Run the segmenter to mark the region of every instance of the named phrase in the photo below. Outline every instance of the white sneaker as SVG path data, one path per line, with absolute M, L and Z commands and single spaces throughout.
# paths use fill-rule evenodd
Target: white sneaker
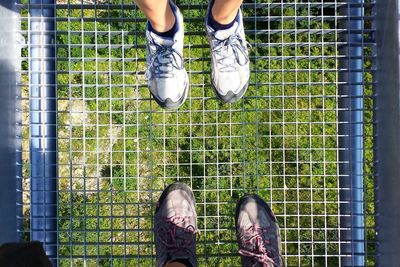
M 169 109 L 175 109 L 182 105 L 187 97 L 189 85 L 188 76 L 184 67 L 183 52 L 183 41 L 184 37 L 183 18 L 178 8 L 171 0 L 169 3 L 175 15 L 178 29 L 173 38 L 167 38 L 159 36 L 149 30 L 149 21 L 146 28 L 147 46 L 147 64 L 146 77 L 148 81 L 148 86 L 151 93 L 156 101 L 162 108 Z
M 235 22 L 231 28 L 216 31 L 207 23 L 208 19 L 208 16 L 211 16 L 211 8 L 209 4 L 206 20 L 206 30 L 211 52 L 211 84 L 218 98 L 227 103 L 232 103 L 240 99 L 244 94 L 248 87 L 250 75 L 250 65 L 247 46 L 248 44 L 245 39 L 242 14 L 240 9 L 239 12 L 239 20 Z

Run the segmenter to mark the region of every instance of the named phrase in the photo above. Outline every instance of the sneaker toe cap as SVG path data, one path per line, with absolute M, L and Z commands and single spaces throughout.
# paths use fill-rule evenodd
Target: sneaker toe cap
M 217 95 L 223 102 L 228 103 L 232 103 L 237 101 L 243 96 L 247 89 L 249 81 L 249 76 L 250 76 L 248 71 L 243 71 L 243 70 L 236 73 L 219 73 L 218 77 L 213 79 L 212 83 L 214 88 Z
M 157 79 L 152 82 L 151 88 L 154 93 L 156 93 L 154 95 L 161 101 L 165 101 L 169 99 L 169 101 L 174 102 L 178 101 L 182 96 L 184 92 L 184 84 L 180 84 L 176 79 Z
M 216 83 L 217 90 L 218 90 L 221 95 L 225 96 L 229 93 L 231 93 L 235 94 L 240 90 L 242 82 L 239 75 L 234 75 L 228 74 L 230 75 L 223 75 L 225 74 L 221 75 Z
M 187 81 L 183 79 L 179 80 L 175 79 L 157 79 L 149 83 L 150 90 L 153 96 L 156 101 L 162 108 L 167 109 L 175 109 L 181 106 L 186 98 L 188 91 L 188 85 Z
M 238 84 L 239 85 L 229 86 L 229 84 L 234 84 L 230 81 L 227 86 L 226 84 L 224 90 L 221 90 L 221 87 L 218 86 L 213 84 L 214 90 L 216 93 L 219 99 L 226 103 L 233 103 L 237 101 L 243 96 L 247 89 L 248 85 L 248 79 L 244 81 L 240 80 L 236 80 L 236 84 Z

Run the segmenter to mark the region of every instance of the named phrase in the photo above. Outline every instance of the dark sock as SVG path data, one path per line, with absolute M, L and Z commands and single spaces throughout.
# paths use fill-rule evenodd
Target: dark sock
M 175 259 L 177 260 L 173 260 L 173 261 L 169 263 L 175 263 L 173 262 L 181 263 L 188 267 L 193 267 L 190 262 L 186 259 Z
M 231 22 L 227 24 L 222 24 L 218 22 L 213 18 L 211 10 L 213 6 L 215 1 L 213 0 L 211 0 L 210 7 L 210 14 L 209 12 L 207 21 L 208 25 L 212 27 L 215 31 L 228 29 L 232 27 L 234 25 L 235 21 L 238 21 L 239 19 L 239 10 L 234 20 Z
M 149 25 L 149 30 L 154 33 L 158 35 L 159 36 L 167 38 L 173 38 L 175 34 L 178 30 L 177 20 L 176 15 L 175 17 L 175 22 L 171 29 L 165 32 L 159 32 L 155 30 L 152 26 L 150 22 L 148 23 Z M 174 14 L 175 15 L 175 12 L 173 7 L 171 7 L 172 11 Z
M 158 35 L 159 36 L 167 38 L 173 38 L 178 29 L 177 23 L 176 19 L 175 22 L 172 28 L 169 30 L 165 32 L 159 32 L 155 30 L 152 26 L 150 22 L 149 23 L 149 30 L 154 33 Z

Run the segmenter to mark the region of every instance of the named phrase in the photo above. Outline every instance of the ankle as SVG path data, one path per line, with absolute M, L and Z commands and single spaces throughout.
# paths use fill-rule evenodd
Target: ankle
M 148 19 L 152 27 L 155 31 L 160 33 L 169 31 L 170 30 L 176 25 L 176 17 L 173 11 L 170 3 L 169 2 L 166 10 L 161 19 L 159 18 L 158 18 L 155 20 Z
M 212 18 L 217 22 L 220 24 L 225 25 L 232 23 L 235 19 L 237 15 L 237 12 L 232 13 L 232 14 L 227 15 L 221 14 L 223 15 L 214 13 L 213 8 L 211 11 Z
M 233 7 L 228 7 L 224 4 L 225 3 L 221 4 L 221 1 L 215 2 L 217 1 L 213 0 L 210 2 L 211 8 L 211 15 L 214 20 L 218 23 L 224 25 L 232 23 L 236 18 L 239 10 L 239 8 Z
M 192 267 L 191 263 L 186 259 L 177 259 L 175 260 L 174 260 L 166 264 L 165 267 Z
M 221 30 L 225 30 L 230 28 L 234 25 L 235 21 L 238 21 L 239 17 L 239 11 L 234 18 L 230 21 L 226 23 L 222 23 L 216 20 L 212 14 L 209 14 L 207 21 L 208 25 L 216 31 Z
M 172 263 L 168 263 L 164 266 L 167 267 L 188 267 L 184 264 L 179 262 L 170 262 Z

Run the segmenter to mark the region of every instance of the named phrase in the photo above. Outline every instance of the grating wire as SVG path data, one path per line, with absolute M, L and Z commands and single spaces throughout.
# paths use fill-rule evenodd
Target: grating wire
M 210 85 L 210 53 L 204 33 L 203 20 L 208 3 L 201 1 L 177 1 L 185 19 L 185 65 L 191 81 L 189 97 L 178 111 L 164 111 L 150 98 L 145 79 L 145 18 L 137 7 L 127 0 L 56 0 L 56 37 L 58 112 L 58 262 L 60 266 L 153 266 L 155 262 L 153 223 L 155 204 L 165 186 L 175 181 L 185 182 L 192 187 L 195 196 L 200 234 L 197 247 L 200 266 L 239 266 L 233 219 L 236 200 L 245 193 L 257 193 L 269 203 L 276 214 L 280 225 L 286 266 L 339 266 L 342 254 L 340 232 L 339 167 L 339 100 L 348 96 L 339 93 L 339 74 L 347 70 L 339 68 L 339 61 L 345 57 L 339 51 L 342 46 L 363 46 L 364 130 L 364 204 L 366 266 L 373 266 L 375 262 L 373 147 L 373 90 L 374 58 L 373 21 L 374 1 L 365 1 L 363 21 L 365 26 L 361 33 L 364 38 L 363 43 L 351 44 L 339 38 L 349 30 L 340 26 L 345 19 L 359 19 L 340 14 L 339 9 L 351 5 L 344 1 L 245 1 L 243 8 L 247 40 L 254 46 L 250 51 L 252 74 L 249 88 L 244 99 L 234 104 L 225 105 L 216 100 Z M 21 233 L 29 240 L 29 84 L 29 47 L 28 43 L 22 50 L 22 81 L 23 155 L 23 215 L 20 219 L 24 226 Z M 19 4 L 21 12 L 21 34 L 28 41 L 31 4 L 26 0 Z

